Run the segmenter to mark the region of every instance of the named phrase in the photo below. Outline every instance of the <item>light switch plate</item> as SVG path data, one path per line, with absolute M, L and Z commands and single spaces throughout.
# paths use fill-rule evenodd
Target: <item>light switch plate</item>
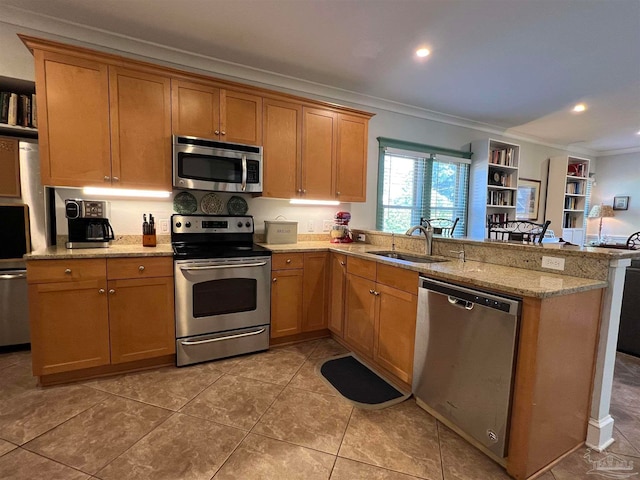
M 563 271 L 565 268 L 565 260 L 563 257 L 559 257 L 543 256 L 542 259 L 542 267 L 545 268 Z
M 164 234 L 168 234 L 169 232 L 169 220 L 167 219 L 161 219 L 160 222 L 160 233 Z
M 323 220 L 323 232 L 328 232 L 332 230 L 332 228 L 334 221 L 332 220 Z

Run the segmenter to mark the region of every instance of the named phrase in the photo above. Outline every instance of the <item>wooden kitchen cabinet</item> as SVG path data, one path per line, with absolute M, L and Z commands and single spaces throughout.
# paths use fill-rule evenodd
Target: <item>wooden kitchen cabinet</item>
M 328 252 L 313 253 L 273 254 L 272 259 L 271 323 L 271 337 L 275 338 L 326 329 L 328 310 L 327 300 L 328 296 Z
M 303 115 L 302 159 L 301 180 L 301 189 L 300 196 L 306 199 L 333 199 L 335 195 L 334 178 L 334 162 L 336 151 L 336 113 L 328 110 L 304 107 Z
M 19 144 L 18 139 L 0 137 L 0 172 L 3 172 L 0 176 L 0 197 L 15 197 L 20 198 L 21 194 L 20 181 Z
M 344 323 L 346 278 L 347 259 L 346 255 L 334 253 L 331 252 L 329 260 L 330 264 L 329 268 L 330 282 L 329 292 L 330 298 L 329 305 L 328 328 L 335 335 L 341 338 L 343 337 Z
M 347 264 L 346 300 L 344 326 L 344 341 L 358 353 L 402 382 L 406 385 L 411 385 L 412 377 L 417 307 L 418 274 L 415 272 L 356 258 L 350 258 Z
M 368 120 L 360 117 L 339 113 L 337 117 L 337 139 L 335 169 L 336 173 L 335 184 L 335 198 L 343 202 L 366 202 L 367 154 L 368 130 Z
M 298 174 L 301 168 L 302 120 L 302 105 L 273 99 L 265 99 L 263 105 L 264 142 L 263 148 L 264 162 L 263 196 L 277 198 L 296 198 L 299 181 Z
M 262 145 L 262 97 L 259 96 L 200 83 L 174 79 L 172 83 L 172 107 L 173 113 L 172 120 L 173 134 L 178 135 L 193 136 L 251 145 Z
M 29 300 L 33 364 L 33 373 L 41 378 L 51 375 L 144 360 L 169 356 L 175 353 L 175 344 L 172 259 L 167 257 L 99 259 L 36 260 L 27 262 L 27 280 L 29 284 Z M 102 369 L 99 374 L 109 373 L 109 369 Z
M 134 63 L 128 66 L 126 60 L 111 64 L 109 56 L 90 55 L 83 49 L 26 41 L 35 58 L 36 84 L 38 99 L 39 138 L 42 183 L 46 185 L 82 187 L 87 186 L 111 186 L 131 188 L 170 190 L 171 186 L 171 103 L 169 77 L 149 68 L 137 69 Z

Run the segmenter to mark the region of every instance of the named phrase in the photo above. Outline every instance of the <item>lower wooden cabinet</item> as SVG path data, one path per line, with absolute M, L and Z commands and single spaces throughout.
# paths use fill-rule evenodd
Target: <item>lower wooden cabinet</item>
M 331 253 L 329 259 L 329 273 L 330 279 L 329 294 L 330 296 L 329 305 L 328 329 L 335 335 L 342 338 L 343 332 L 346 279 L 346 268 L 347 256 L 342 254 Z
M 58 260 L 37 260 L 27 262 L 33 367 L 34 375 L 40 376 L 158 357 L 175 353 L 174 306 L 172 259 L 163 257 L 141 257 L 121 259 Z
M 350 258 L 347 264 L 346 287 L 345 292 L 344 341 L 358 353 L 384 369 L 409 386 L 412 380 L 413 360 L 417 306 L 417 295 L 418 273 L 359 259 Z
M 271 322 L 271 337 L 275 338 L 320 330 L 327 328 L 329 279 L 328 252 L 313 253 L 274 254 L 272 260 Z

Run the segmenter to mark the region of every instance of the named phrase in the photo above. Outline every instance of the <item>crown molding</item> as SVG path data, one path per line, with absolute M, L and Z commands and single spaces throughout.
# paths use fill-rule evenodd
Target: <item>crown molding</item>
M 632 154 L 636 153 L 640 153 L 640 147 L 631 147 L 629 148 L 619 149 L 603 151 L 598 152 L 597 155 L 599 157 L 604 157 L 618 155 Z

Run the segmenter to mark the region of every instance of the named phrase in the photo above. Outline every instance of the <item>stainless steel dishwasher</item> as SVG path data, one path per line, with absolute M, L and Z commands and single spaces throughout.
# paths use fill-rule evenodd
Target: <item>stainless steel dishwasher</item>
M 477 443 L 499 458 L 505 458 L 507 453 L 507 438 L 510 410 L 516 343 L 521 305 L 520 299 L 504 297 L 443 282 L 420 277 L 419 281 L 417 325 L 413 377 L 413 392 L 419 405 L 448 425 Z

